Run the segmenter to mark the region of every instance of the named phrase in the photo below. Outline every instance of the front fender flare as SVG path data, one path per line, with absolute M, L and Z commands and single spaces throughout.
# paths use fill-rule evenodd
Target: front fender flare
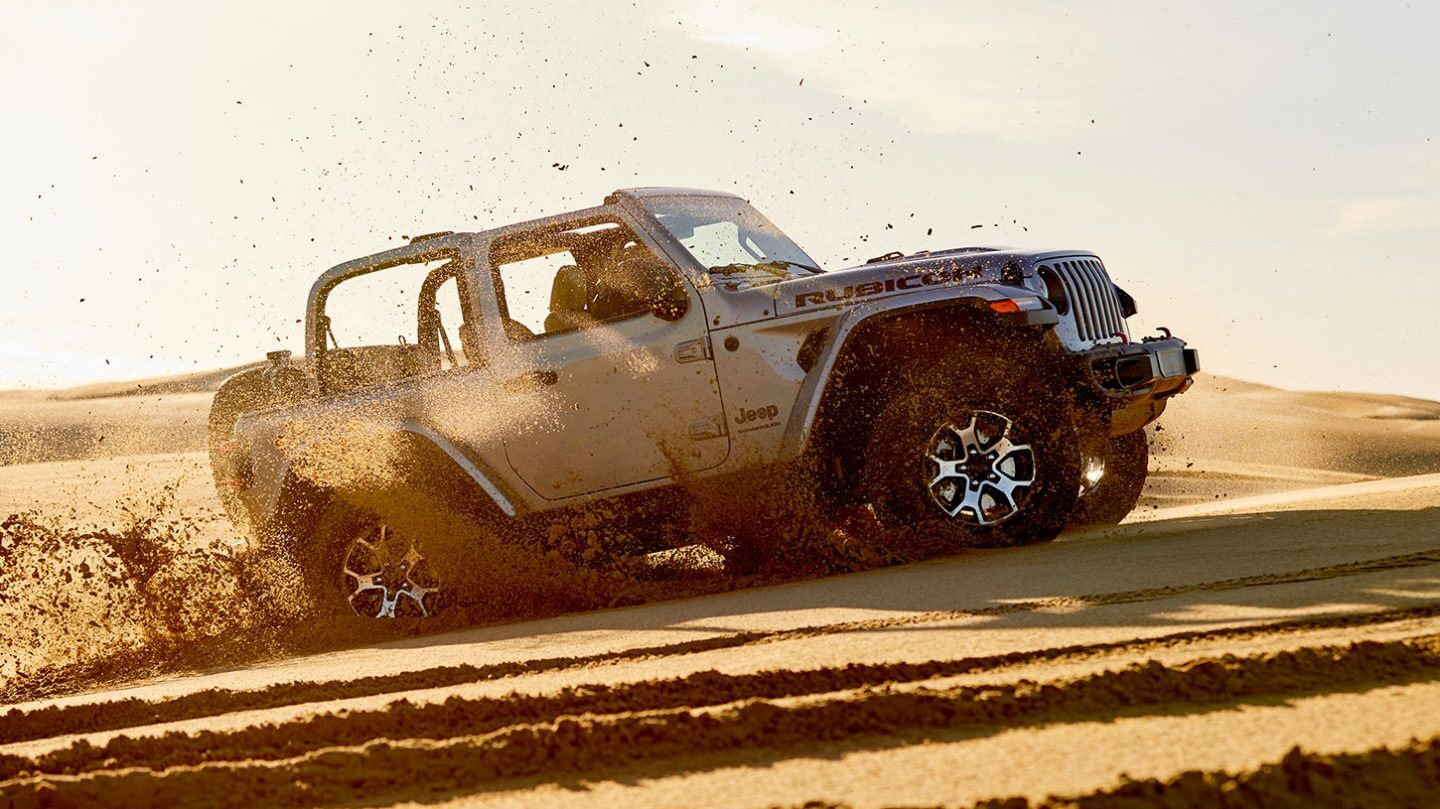
M 1001 325 L 1008 327 L 1023 326 L 1051 327 L 1058 322 L 1058 314 L 1047 303 L 1040 309 L 1004 314 L 988 312 L 989 303 L 1003 300 L 1040 297 L 1034 291 L 1021 287 L 999 284 L 976 284 L 958 288 L 942 288 L 865 302 L 846 309 L 832 322 L 816 362 L 802 384 L 787 424 L 781 448 L 781 459 L 798 458 L 810 441 L 828 382 L 850 336 L 862 324 L 923 311 L 961 307 L 977 310 L 984 309 Z

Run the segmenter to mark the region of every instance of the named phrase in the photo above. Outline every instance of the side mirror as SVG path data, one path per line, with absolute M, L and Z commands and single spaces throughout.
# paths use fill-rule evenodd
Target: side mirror
M 688 311 L 690 304 L 690 297 L 683 281 L 668 270 L 660 269 L 655 274 L 655 292 L 649 297 L 651 313 L 659 319 L 672 322 L 682 319 Z
M 1138 314 L 1138 308 L 1135 299 L 1128 292 L 1117 286 L 1114 287 L 1119 303 L 1122 317 L 1127 318 Z
M 677 321 L 684 317 L 690 306 L 690 297 L 684 282 L 669 266 L 649 255 L 627 259 L 612 269 L 610 273 L 601 276 L 588 306 L 589 314 L 601 321 L 643 314 L 647 309 L 659 319 L 667 321 Z

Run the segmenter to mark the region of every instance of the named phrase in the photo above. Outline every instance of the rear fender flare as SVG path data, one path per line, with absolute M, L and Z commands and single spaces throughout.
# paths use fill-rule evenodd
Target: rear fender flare
M 255 476 L 263 483 L 248 493 L 252 525 L 268 533 L 301 534 L 316 512 L 316 507 L 331 501 L 338 493 L 295 474 L 289 457 L 276 453 L 265 455 L 262 463 L 268 465 Z M 477 461 L 438 431 L 419 422 L 407 421 L 396 426 L 397 433 L 415 443 L 420 454 L 435 453 L 435 460 L 444 457 L 454 466 L 447 474 L 467 484 L 473 484 L 478 499 L 493 505 L 505 517 L 513 518 L 519 514 L 515 499 L 504 490 L 486 466 Z
M 399 429 L 432 447 L 450 459 L 463 474 L 468 477 L 505 516 L 513 518 L 519 515 L 516 500 L 506 493 L 493 474 L 486 466 L 474 459 L 441 433 L 427 425 L 414 421 L 408 421 L 401 424 Z

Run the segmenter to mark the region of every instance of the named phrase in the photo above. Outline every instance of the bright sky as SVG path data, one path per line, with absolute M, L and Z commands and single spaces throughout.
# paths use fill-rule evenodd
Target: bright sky
M 451 5 L 394 2 L 10 3 L 0 5 L 1 231 L 5 244 L 0 388 L 60 385 L 204 369 L 256 359 L 273 347 L 300 348 L 304 293 L 323 268 L 399 244 L 402 234 L 482 228 L 596 203 L 611 189 L 630 185 L 693 185 L 741 191 L 831 269 L 883 253 L 979 243 L 1095 249 L 1140 303 L 1144 326 L 1168 325 L 1201 349 L 1206 369 L 1293 388 L 1373 390 L 1440 398 L 1440 202 L 1439 5 L 1428 3 L 933 3 L 731 2 L 716 0 Z

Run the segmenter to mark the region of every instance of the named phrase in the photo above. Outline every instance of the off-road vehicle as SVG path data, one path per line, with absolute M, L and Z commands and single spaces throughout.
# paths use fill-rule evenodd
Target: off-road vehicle
M 1199 370 L 1197 352 L 1167 331 L 1137 339 L 1126 326 L 1136 307 L 1093 252 L 974 247 L 882 255 L 859 266 L 828 272 L 745 200 L 730 194 L 676 187 L 619 190 L 595 207 L 479 232 L 430 234 L 324 271 L 310 290 L 304 321 L 304 358 L 274 351 L 267 365 L 237 375 L 218 392 L 211 415 L 212 462 L 222 499 L 233 519 L 259 534 L 287 537 L 313 577 L 364 615 L 426 613 L 431 590 L 412 537 L 396 546 L 385 519 L 346 495 L 374 478 L 326 471 L 325 455 L 367 462 L 415 487 L 445 486 L 447 504 L 469 498 L 477 519 L 513 521 L 602 501 L 684 508 L 694 492 L 711 486 L 745 509 L 744 481 L 776 469 L 803 469 L 830 508 L 867 504 L 885 526 L 932 522 L 973 542 L 995 546 L 1051 540 L 1067 526 L 1118 522 L 1135 506 L 1147 472 L 1145 430 Z

